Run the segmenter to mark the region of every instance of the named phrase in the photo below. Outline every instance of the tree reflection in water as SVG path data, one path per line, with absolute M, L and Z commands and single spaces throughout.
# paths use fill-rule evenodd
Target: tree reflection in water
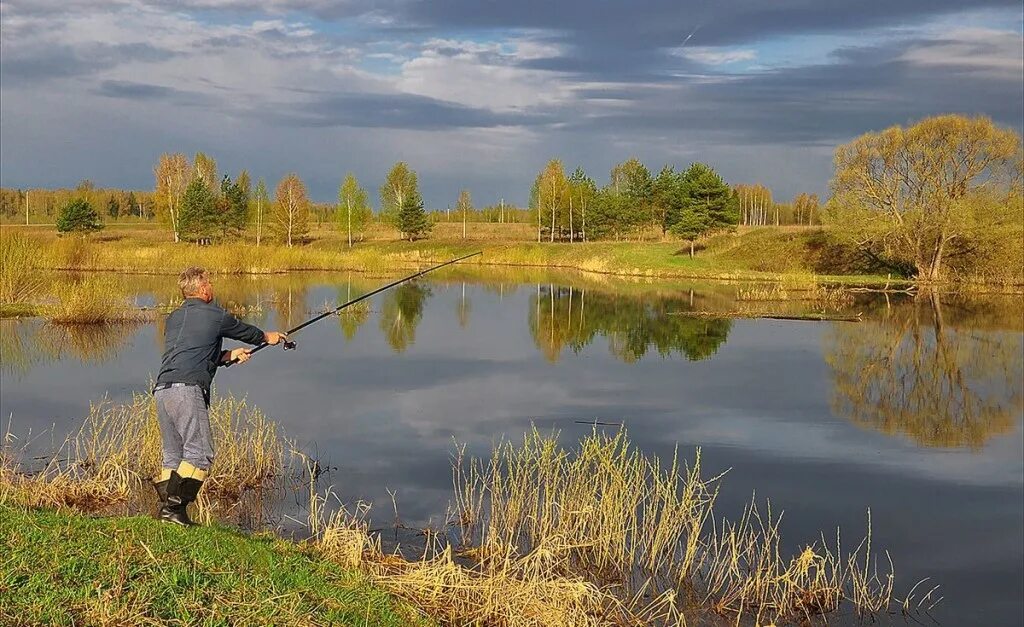
M 397 353 L 402 353 L 415 342 L 415 336 L 416 328 L 421 320 L 426 300 L 432 294 L 430 289 L 418 283 L 405 283 L 385 293 L 381 304 L 380 321 L 380 327 L 392 349 Z
M 641 359 L 653 348 L 663 357 L 679 354 L 692 361 L 706 359 L 714 355 L 726 339 L 731 328 L 731 321 L 727 319 L 707 319 L 673 315 L 672 313 L 690 309 L 690 298 L 650 297 L 604 293 L 568 287 L 538 285 L 536 294 L 531 297 L 529 328 L 535 343 L 549 361 L 557 361 L 563 349 L 568 348 L 576 353 L 593 342 L 597 336 L 607 337 L 611 353 L 626 363 L 633 363 Z
M 143 323 L 125 322 L 102 324 L 85 324 L 69 325 L 46 323 L 40 320 L 8 320 L 0 320 L 0 363 L 5 374 L 24 375 L 37 365 L 59 361 L 68 357 L 74 358 L 84 363 L 101 363 L 114 358 L 126 348 Z
M 369 319 L 370 311 L 369 301 L 361 301 L 338 312 L 338 322 L 347 341 L 351 341 L 360 327 Z M 350 278 L 343 290 L 340 286 L 337 290 L 337 307 L 370 291 L 359 285 L 354 289 Z
M 944 306 L 934 294 L 888 310 L 877 319 L 858 324 L 834 324 L 827 337 L 825 355 L 833 376 L 832 410 L 856 423 L 890 434 L 904 434 L 924 446 L 981 448 L 991 437 L 1012 431 L 1022 412 L 1022 334 L 1016 330 L 982 330 L 981 315 L 965 317 L 961 309 L 956 319 L 946 319 Z

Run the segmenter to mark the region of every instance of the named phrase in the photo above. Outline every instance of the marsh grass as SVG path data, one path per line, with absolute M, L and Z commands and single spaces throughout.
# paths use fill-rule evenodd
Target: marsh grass
M 632 447 L 623 430 L 611 436 L 595 431 L 572 450 L 560 447 L 556 434 L 546 436 L 533 429 L 520 444 L 500 443 L 489 460 L 465 460 L 460 449 L 455 456 L 452 522 L 461 532 L 461 546 L 427 540 L 421 558 L 410 560 L 382 551 L 379 537 L 370 533 L 364 508 L 351 515 L 342 508 L 327 517 L 326 499 L 311 489 L 310 526 L 315 547 L 327 559 L 367 573 L 375 584 L 412 604 L 443 624 L 472 624 L 506 626 L 686 625 L 689 620 L 715 612 L 731 624 L 812 624 L 845 607 L 871 619 L 888 612 L 912 612 L 921 604 L 933 603 L 933 589 L 916 599 L 912 590 L 902 603 L 894 597 L 892 567 L 886 553 L 887 571 L 880 571 L 871 551 L 870 519 L 868 536 L 850 554 L 842 551 L 837 534 L 833 544 L 821 540 L 803 545 L 790 557 L 782 549 L 780 518 L 768 507 L 763 515 L 753 501 L 738 521 L 715 521 L 713 509 L 723 475 L 703 477 L 700 451 L 688 465 L 675 457 L 666 465 Z
M 43 287 L 43 279 L 34 269 L 38 254 L 39 241 L 17 233 L 9 234 L 5 233 L 0 236 L 0 305 L 11 305 L 28 303 L 40 293 Z
M 868 536 L 847 554 L 838 538 L 799 545 L 781 541 L 781 515 L 752 503 L 737 521 L 715 518 L 714 506 L 724 475 L 704 476 L 700 450 L 689 463 L 675 455 L 668 464 L 633 447 L 624 430 L 609 435 L 596 429 L 571 449 L 560 445 L 557 433 L 528 432 L 520 443 L 500 443 L 489 459 L 465 459 L 461 448 L 454 457 L 451 525 L 461 542 L 451 543 L 449 532 L 427 532 L 418 558 L 383 550 L 380 535 L 370 530 L 368 505 L 359 503 L 351 513 L 317 489 L 317 461 L 297 452 L 307 467 L 310 534 L 304 550 L 346 572 L 359 572 L 371 586 L 401 599 L 439 624 L 510 626 L 679 625 L 716 613 L 732 624 L 813 624 L 844 608 L 868 618 L 934 604 L 934 588 L 915 586 L 902 602 L 895 598 L 892 565 L 887 553 L 881 568 L 873 551 L 869 511 Z M 97 403 L 83 427 L 41 471 L 25 472 L 12 453 L 10 428 L 0 458 L 0 507 L 53 507 L 95 511 L 126 503 L 158 469 L 159 445 L 152 399 L 141 395 L 124 404 Z M 222 519 L 231 510 L 213 505 L 213 498 L 230 502 L 282 476 L 286 444 L 271 421 L 241 400 L 229 398 L 214 403 L 211 414 L 218 454 L 206 499 L 200 501 L 200 520 Z M 248 605 L 225 610 L 244 613 Z
M 107 274 L 93 274 L 76 281 L 63 280 L 54 282 L 50 288 L 51 302 L 44 306 L 43 315 L 53 323 L 69 325 L 86 325 L 108 323 L 124 323 L 139 322 L 146 319 L 146 314 L 128 303 L 123 280 L 119 277 Z
M 7 498 L 32 507 L 70 508 L 90 512 L 125 512 L 137 507 L 150 496 L 149 480 L 159 472 L 161 462 L 160 441 L 154 401 L 150 395 L 137 394 L 127 403 L 115 403 L 105 400 L 91 405 L 90 412 L 78 432 L 68 437 L 40 468 L 32 468 L 25 460 L 27 453 L 13 447 L 17 440 L 8 430 L 5 447 L 0 455 L 0 480 Z M 246 494 L 269 488 L 285 473 L 287 444 L 275 424 L 259 410 L 248 405 L 245 400 L 229 396 L 214 400 L 209 410 L 217 461 L 198 503 L 201 517 L 207 519 L 238 502 Z
M 556 433 L 547 437 L 533 430 L 518 447 L 507 443 L 496 448 L 490 460 L 456 464 L 456 505 L 466 544 L 484 572 L 506 572 L 528 556 L 545 555 L 549 573 L 587 584 L 611 596 L 600 605 L 613 608 L 629 621 L 676 625 L 690 608 L 705 608 L 740 620 L 744 615 L 759 624 L 807 621 L 834 611 L 844 604 L 858 612 L 876 614 L 894 610 L 892 570 L 881 574 L 870 555 L 870 536 L 851 553 L 844 553 L 837 537 L 834 545 L 821 540 L 806 544 L 793 556 L 785 556 L 780 531 L 781 516 L 774 516 L 770 508 L 763 516 L 753 501 L 738 521 L 715 522 L 713 509 L 723 475 L 703 477 L 699 449 L 692 463 L 682 463 L 676 455 L 667 466 L 633 448 L 623 430 L 611 436 L 595 431 L 572 450 L 559 446 Z

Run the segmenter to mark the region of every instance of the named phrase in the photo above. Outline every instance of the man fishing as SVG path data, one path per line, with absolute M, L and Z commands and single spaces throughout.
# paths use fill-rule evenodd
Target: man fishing
M 249 359 L 252 348 L 222 349 L 223 338 L 228 338 L 256 346 L 278 344 L 286 339 L 286 333 L 274 331 L 265 332 L 236 318 L 213 302 L 213 288 L 205 269 L 190 266 L 180 274 L 178 283 L 184 302 L 166 319 L 165 344 L 160 371 L 153 391 L 162 443 L 162 472 L 153 482 L 161 504 L 157 516 L 160 520 L 186 526 L 194 525 L 187 513 L 187 506 L 196 499 L 213 462 L 214 454 L 209 412 L 211 383 L 217 368 L 232 363 L 243 363 Z

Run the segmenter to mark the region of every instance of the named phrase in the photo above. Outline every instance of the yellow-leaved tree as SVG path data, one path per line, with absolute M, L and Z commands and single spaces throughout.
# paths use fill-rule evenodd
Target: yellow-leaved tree
M 832 194 L 827 215 L 836 237 L 855 245 L 879 262 L 925 281 L 939 281 L 952 261 L 970 274 L 972 260 L 981 260 L 1007 246 L 1020 248 L 1022 229 L 1020 191 L 1021 137 L 1015 131 L 997 126 L 989 118 L 944 115 L 928 118 L 908 128 L 894 126 L 883 131 L 868 133 L 836 149 Z

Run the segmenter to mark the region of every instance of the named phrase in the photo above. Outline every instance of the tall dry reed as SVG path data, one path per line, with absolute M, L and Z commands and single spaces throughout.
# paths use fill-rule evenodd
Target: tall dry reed
M 160 471 L 161 447 L 154 400 L 149 395 L 137 394 L 125 403 L 102 401 L 91 406 L 89 415 L 78 432 L 68 437 L 42 468 L 33 468 L 25 459 L 25 452 L 13 449 L 16 439 L 9 433 L 0 458 L 2 473 L 0 480 L 9 498 L 16 494 L 23 504 L 31 506 L 70 507 L 87 511 L 99 511 L 134 501 L 151 490 L 145 484 Z M 286 464 L 285 442 L 276 425 L 259 410 L 230 395 L 213 401 L 209 410 L 216 457 L 200 506 L 208 508 L 214 499 L 237 500 L 245 493 L 270 486 L 281 475 Z
M 129 304 L 125 284 L 118 276 L 107 274 L 95 274 L 76 281 L 61 280 L 53 283 L 49 290 L 53 302 L 44 307 L 43 315 L 52 322 L 60 324 L 93 324 L 127 322 L 138 322 L 144 318 L 143 312 Z
M 35 268 L 38 255 L 39 242 L 17 233 L 2 233 L 0 237 L 0 304 L 27 303 L 40 294 L 43 286 L 43 280 Z
M 803 545 L 793 556 L 785 555 L 779 527 L 781 519 L 768 510 L 763 516 L 753 503 L 736 522 L 715 522 L 713 509 L 722 476 L 702 477 L 700 450 L 688 465 L 675 458 L 666 466 L 632 446 L 623 430 L 611 436 L 595 431 L 572 450 L 560 446 L 556 434 L 547 437 L 534 430 L 517 446 L 507 443 L 497 446 L 490 460 L 457 461 L 455 484 L 458 519 L 464 531 L 465 554 L 477 560 L 483 572 L 506 571 L 528 556 L 547 555 L 550 576 L 560 576 L 589 584 L 615 598 L 602 604 L 616 607 L 628 622 L 678 624 L 687 611 L 705 609 L 741 619 L 745 614 L 757 623 L 799 623 L 834 611 L 843 604 L 865 613 L 883 613 L 894 608 L 892 573 L 879 574 L 868 539 L 847 555 L 836 540 L 834 546 L 822 540 Z

